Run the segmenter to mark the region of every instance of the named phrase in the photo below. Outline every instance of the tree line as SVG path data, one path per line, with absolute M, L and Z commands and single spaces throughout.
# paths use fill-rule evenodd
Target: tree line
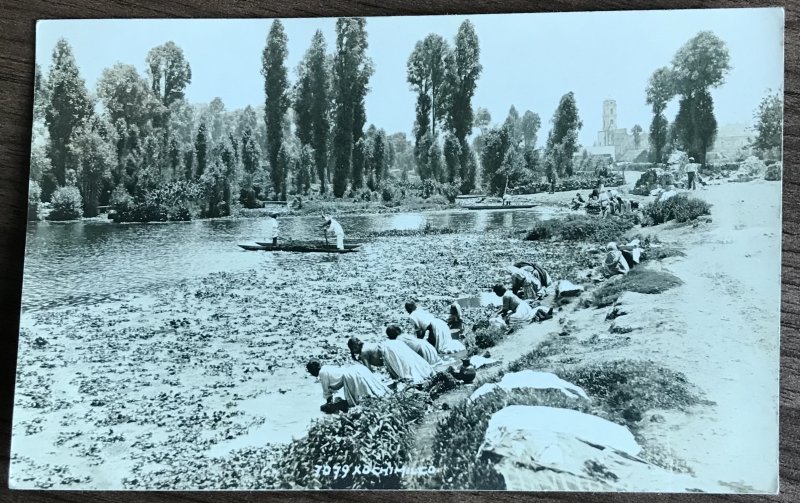
M 295 70 L 294 83 L 286 66 L 288 39 L 280 19 L 272 22 L 262 54 L 265 103 L 229 112 L 219 97 L 204 105 L 188 104 L 184 92 L 192 80 L 192 69 L 181 48 L 171 41 L 153 48 L 145 55 L 146 75 L 141 76 L 133 65 L 120 63 L 104 70 L 93 94 L 88 91 L 66 39 L 57 41 L 47 76 L 36 66 L 34 106 L 34 137 L 31 159 L 31 203 L 52 202 L 56 217 L 96 216 L 100 206 L 112 206 L 123 220 L 177 220 L 230 215 L 236 207 L 255 208 L 270 199 L 286 200 L 292 195 L 313 192 L 335 198 L 354 197 L 363 192 L 383 192 L 385 199 L 391 197 L 391 188 L 409 181 L 412 173 L 422 181 L 424 197 L 434 192 L 449 196 L 483 190 L 495 194 L 545 178 L 551 183 L 573 176 L 578 165 L 586 167 L 588 159 L 575 159 L 579 146 L 577 136 L 582 125 L 573 92 L 565 93 L 553 114 L 544 149 L 536 148 L 541 117 L 528 109 L 521 116 L 513 105 L 503 123 L 493 126 L 487 109 L 473 109 L 472 101 L 482 69 L 478 37 L 470 20 L 462 23 L 452 43 L 435 33 L 417 42 L 407 61 L 407 84 L 416 95 L 413 143 L 402 133 L 390 134 L 367 122 L 365 102 L 375 65 L 367 55 L 368 41 L 364 18 L 341 18 L 336 21 L 333 52 L 318 29 Z M 721 85 L 729 68 L 727 47 L 710 32 L 701 32 L 677 52 L 670 67 L 656 69 L 646 89 L 646 98 L 653 110 L 650 139 L 654 159 L 662 161 L 671 148 L 682 148 L 702 160 L 717 131 L 709 89 Z M 670 124 L 663 115 L 669 100 L 680 95 L 679 115 Z M 775 101 L 761 103 L 764 117 L 775 115 Z M 759 136 L 764 146 L 776 136 L 774 132 Z

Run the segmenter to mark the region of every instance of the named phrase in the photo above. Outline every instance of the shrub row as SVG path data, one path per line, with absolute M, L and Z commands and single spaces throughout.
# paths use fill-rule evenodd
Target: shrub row
M 607 187 L 614 187 L 624 185 L 624 178 L 619 174 L 612 174 L 606 177 L 602 177 L 583 175 L 577 175 L 559 180 L 555 183 L 555 192 L 563 191 L 590 190 L 596 188 L 601 183 Z M 551 183 L 538 181 L 529 183 L 521 186 L 512 191 L 517 194 L 528 194 L 544 192 L 549 192 L 551 189 Z
M 572 214 L 563 218 L 540 221 L 529 231 L 525 239 L 529 241 L 549 240 L 553 238 L 570 241 L 585 241 L 597 243 L 604 243 L 621 240 L 622 236 L 635 225 L 636 217 L 632 214 L 613 215 L 604 218 L 596 215 L 588 215 Z
M 646 205 L 643 211 L 648 223 L 657 224 L 663 223 L 672 220 L 679 222 L 684 222 L 696 219 L 697 217 L 710 214 L 710 204 L 703 200 L 697 198 L 689 197 L 685 194 L 678 194 L 664 201 L 658 201 Z

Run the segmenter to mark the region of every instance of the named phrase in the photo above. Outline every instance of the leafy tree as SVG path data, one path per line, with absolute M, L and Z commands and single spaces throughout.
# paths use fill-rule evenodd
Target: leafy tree
M 272 182 L 276 196 L 281 200 L 286 200 L 286 181 L 294 163 L 294 160 L 287 146 L 285 144 L 281 146 L 275 168 L 272 172 L 273 173 Z M 278 191 L 277 187 L 282 189 Z
M 195 178 L 200 178 L 205 172 L 208 166 L 208 136 L 206 126 L 204 122 L 201 122 L 200 126 L 199 126 L 195 141 Z
M 480 50 L 477 35 L 472 24 L 469 20 L 465 20 L 460 26 L 456 36 L 453 50 L 448 61 L 448 70 L 446 78 L 449 98 L 445 118 L 447 127 L 451 130 L 460 144 L 462 157 L 459 161 L 461 166 L 468 166 L 468 152 L 467 139 L 472 132 L 473 122 L 472 98 L 475 92 L 478 79 L 482 70 L 480 62 Z
M 428 154 L 431 144 L 431 138 L 432 134 L 429 129 L 430 121 L 429 117 L 430 105 L 430 98 L 428 95 L 419 93 L 417 97 L 416 112 L 416 118 L 414 126 L 415 143 L 414 146 L 414 157 L 417 167 L 418 174 L 423 180 L 429 178 L 428 161 Z
M 212 143 L 219 143 L 225 135 L 225 106 L 221 98 L 215 97 L 209 104 L 206 114 L 205 122 L 208 126 L 211 140 Z
M 453 133 L 449 133 L 445 136 L 444 143 L 444 154 L 446 169 L 446 178 L 448 182 L 453 183 L 457 177 L 461 177 L 462 172 L 461 165 L 461 146 L 457 137 Z
M 483 181 L 488 191 L 492 194 L 500 194 L 504 191 L 507 180 L 507 167 L 504 163 L 507 159 L 507 154 L 511 144 L 511 136 L 507 127 L 501 127 L 488 130 L 484 137 L 484 145 L 481 154 L 481 163 L 483 170 Z
M 428 168 L 431 175 L 431 179 L 438 181 L 443 181 L 445 178 L 444 162 L 443 161 L 442 151 L 438 141 L 433 141 L 428 152 L 428 161 L 429 165 Z
M 326 170 L 328 158 L 328 136 L 330 128 L 329 119 L 330 79 L 328 65 L 326 61 L 326 43 L 321 31 L 317 30 L 314 35 L 310 46 L 298 67 L 298 80 L 294 92 L 294 108 L 297 112 L 295 117 L 297 137 L 302 145 L 310 145 L 313 149 L 315 169 L 313 170 L 320 181 L 320 189 L 323 194 L 326 190 Z
M 92 113 L 93 105 L 85 85 L 85 81 L 81 77 L 70 46 L 64 38 L 57 40 L 53 53 L 47 88 L 49 102 L 45 112 L 45 121 L 49 135 L 47 152 L 52 164 L 52 172 L 42 180 L 42 199 L 48 201 L 55 188 L 66 184 L 66 170 L 75 162 L 71 159 L 68 146 L 73 133 Z
M 762 158 L 773 159 L 780 159 L 783 137 L 783 102 L 782 93 L 779 91 L 774 93 L 770 93 L 765 96 L 760 103 L 758 109 L 754 114 L 755 124 L 754 129 L 757 134 L 756 138 L 752 141 L 752 145 Z
M 664 162 L 665 147 L 668 141 L 668 126 L 667 121 L 663 114 L 668 103 L 675 94 L 675 87 L 673 75 L 670 69 L 665 66 L 656 70 L 650 78 L 646 92 L 646 103 L 651 105 L 654 116 L 650 128 L 650 143 L 652 150 L 652 157 L 655 162 Z
M 351 185 L 353 189 L 359 189 L 364 186 L 365 170 L 365 160 L 368 154 L 367 140 L 364 138 L 360 138 L 356 143 L 353 149 L 352 158 L 352 162 Z M 368 172 L 366 176 L 371 175 Z
M 286 163 L 280 167 L 278 158 L 283 142 L 283 121 L 290 103 L 288 92 L 288 79 L 285 61 L 288 54 L 287 43 L 288 39 L 285 33 L 282 23 L 276 19 L 272 24 L 262 56 L 262 73 L 265 78 L 265 119 L 267 130 L 267 154 L 271 169 L 272 184 L 276 195 L 282 194 L 285 198 L 286 191 L 285 182 L 286 173 Z
M 374 174 L 375 181 L 378 185 L 383 181 L 386 176 L 387 166 L 387 141 L 385 131 L 382 129 L 377 131 L 373 139 L 370 151 L 371 157 L 370 167 L 371 169 L 371 174 Z
M 520 127 L 522 136 L 526 149 L 531 147 L 535 148 L 537 140 L 537 135 L 541 125 L 541 120 L 538 114 L 527 110 L 524 114 L 521 120 Z
M 412 89 L 420 95 L 427 95 L 430 99 L 430 122 L 431 134 L 435 135 L 437 123 L 443 121 L 447 110 L 445 80 L 448 74 L 448 60 L 452 57 L 449 45 L 445 39 L 436 34 L 429 34 L 426 38 L 417 43 L 407 62 L 407 79 Z
M 117 165 L 117 158 L 113 138 L 108 137 L 110 126 L 104 127 L 98 118 L 94 117 L 78 128 L 74 130 L 69 146 L 70 152 L 75 160 L 78 185 L 82 198 L 84 216 L 93 217 L 97 215 L 97 206 L 104 180 L 110 178 L 111 170 Z
M 466 153 L 462 151 L 462 159 L 466 159 L 466 163 L 462 164 L 462 182 L 460 188 L 462 194 L 466 194 L 472 192 L 477 186 L 477 182 L 478 164 L 474 153 L 470 149 L 468 145 L 465 145 Z
M 677 51 L 672 61 L 672 77 L 678 94 L 691 97 L 695 92 L 718 87 L 724 83 L 724 78 L 730 70 L 729 53 L 726 44 L 711 31 L 701 31 Z
M 352 155 L 354 144 L 361 137 L 364 118 L 363 103 L 368 87 L 369 79 L 373 72 L 372 61 L 365 55 L 368 45 L 365 18 L 338 18 L 336 25 L 336 51 L 333 62 L 333 113 L 334 117 L 333 150 L 334 171 L 333 182 L 333 192 L 336 197 L 342 197 L 346 191 L 348 178 L 352 168 Z
M 295 180 L 297 193 L 302 194 L 306 194 L 308 191 L 311 183 L 312 175 L 315 167 L 314 152 L 312 148 L 307 145 L 300 146 L 299 154 L 296 160 L 296 167 L 295 171 L 296 175 Z
M 151 82 L 151 89 L 165 107 L 167 107 L 177 100 L 183 99 L 186 86 L 191 83 L 192 75 L 190 66 L 184 55 L 183 50 L 171 40 L 162 45 L 155 47 L 148 52 L 146 62 Z
M 519 146 L 523 138 L 522 131 L 522 122 L 518 112 L 513 105 L 509 108 L 509 112 L 504 124 L 510 135 L 510 139 L 513 145 Z
M 583 124 L 579 118 L 573 92 L 569 92 L 562 97 L 551 121 L 552 127 L 549 133 L 546 148 L 546 155 L 559 177 L 564 176 L 573 176 L 573 156 L 577 149 L 577 135 Z
M 633 126 L 632 131 L 634 143 L 635 148 L 639 148 L 641 143 L 641 134 L 643 131 L 642 127 L 638 124 L 637 124 Z
M 486 108 L 479 107 L 476 111 L 473 125 L 481 130 L 481 134 L 485 134 L 488 132 L 488 128 L 491 122 L 491 115 Z
M 710 31 L 704 31 L 699 33 L 678 50 L 672 61 L 672 77 L 677 93 L 681 95 L 678 115 L 675 120 L 675 128 L 682 148 L 705 163 L 706 153 L 716 135 L 717 125 L 713 112 L 713 101 L 710 93 L 710 89 L 720 86 L 730 69 L 728 50 L 724 42 Z
M 81 218 L 83 205 L 80 193 L 77 187 L 70 185 L 57 188 L 52 196 L 51 201 L 52 210 L 46 218 L 49 220 L 59 221 L 64 220 L 72 220 Z
M 52 170 L 52 166 L 50 160 L 47 156 L 44 146 L 40 145 L 34 145 L 31 147 L 30 168 L 29 178 L 37 183 L 41 182 L 45 174 L 50 174 Z M 41 196 L 41 189 L 39 189 L 39 193 Z

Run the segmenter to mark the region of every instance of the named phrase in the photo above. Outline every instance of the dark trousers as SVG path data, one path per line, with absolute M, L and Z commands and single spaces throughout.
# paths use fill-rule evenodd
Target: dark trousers
M 696 189 L 695 174 L 695 172 L 688 172 L 688 181 L 687 188 L 692 190 Z
M 273 246 L 277 246 L 278 244 L 278 238 L 276 237 L 274 237 L 272 241 Z

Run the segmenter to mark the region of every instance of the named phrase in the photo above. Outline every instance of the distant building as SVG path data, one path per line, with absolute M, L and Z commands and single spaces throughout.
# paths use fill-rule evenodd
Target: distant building
M 594 154 L 592 150 L 602 147 L 608 147 L 613 149 L 613 156 L 615 161 L 637 161 L 646 156 L 649 146 L 648 134 L 644 131 L 640 132 L 638 136 L 628 133 L 627 128 L 617 128 L 617 105 L 615 100 L 609 99 L 603 101 L 603 129 L 597 133 L 597 139 L 592 147 L 587 149 L 589 153 Z M 606 149 L 603 153 L 609 152 Z
M 593 146 L 585 148 L 590 155 L 608 155 L 613 150 L 613 157 L 615 162 L 648 162 L 649 136 L 647 132 L 643 131 L 638 135 L 638 139 L 624 128 L 617 128 L 617 105 L 615 100 L 608 99 L 603 101 L 603 129 L 597 133 L 597 138 Z M 717 137 L 713 146 L 708 153 L 708 162 L 716 162 L 735 159 L 746 156 L 749 152 L 750 137 L 747 124 L 738 123 L 719 126 Z

